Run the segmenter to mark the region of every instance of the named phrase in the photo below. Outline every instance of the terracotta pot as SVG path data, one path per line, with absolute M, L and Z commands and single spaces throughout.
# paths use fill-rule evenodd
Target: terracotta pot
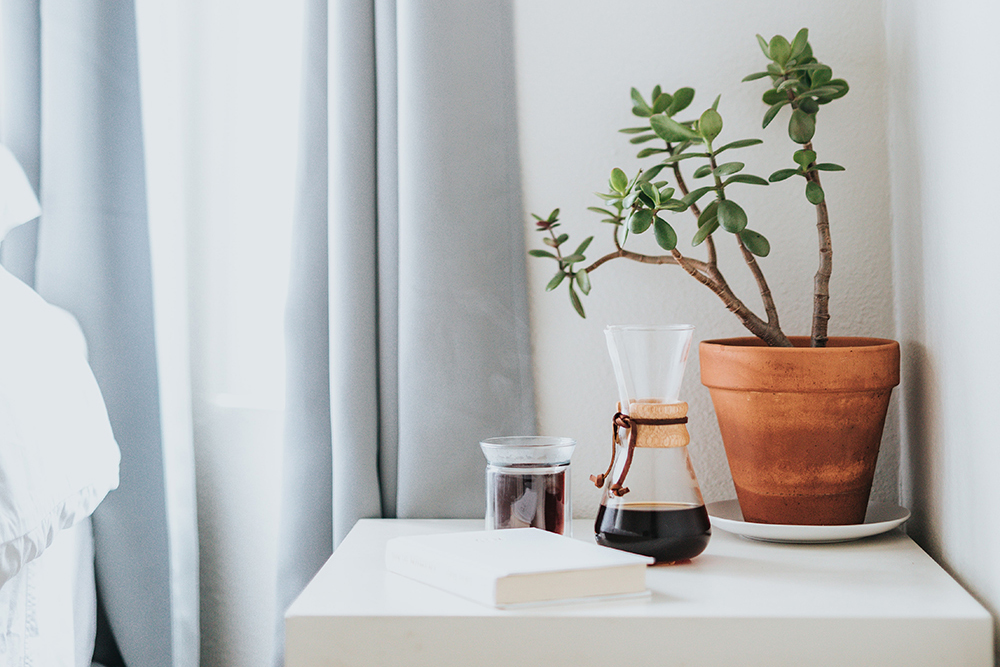
M 892 340 L 861 338 L 830 338 L 827 348 L 810 348 L 808 337 L 791 337 L 794 348 L 770 348 L 757 338 L 735 338 L 700 343 L 701 381 L 710 391 L 744 520 L 761 523 L 825 525 L 857 524 L 864 520 L 891 390 L 899 383 L 899 344 Z

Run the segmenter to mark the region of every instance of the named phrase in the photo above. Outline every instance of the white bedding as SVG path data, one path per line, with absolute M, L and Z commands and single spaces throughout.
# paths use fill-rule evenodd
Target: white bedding
M 113 436 L 100 390 L 87 362 L 86 341 L 73 316 L 49 304 L 26 285 L 0 267 L 0 667 L 57 667 L 90 664 L 95 631 L 93 545 L 89 516 L 108 493 L 118 486 L 119 451 Z M 22 171 L 7 149 L 0 146 L 0 239 L 12 227 L 38 215 L 37 203 Z
M 0 666 L 5 667 L 91 667 L 96 629 L 96 597 L 94 571 L 94 552 L 91 521 L 89 517 L 66 530 L 60 531 L 42 555 L 27 563 L 21 572 L 0 588 L 0 618 L 5 622 L 0 635 Z

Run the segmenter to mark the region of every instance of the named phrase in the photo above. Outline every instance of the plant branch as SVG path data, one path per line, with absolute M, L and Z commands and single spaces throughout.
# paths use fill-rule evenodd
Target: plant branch
M 767 316 L 767 320 L 769 325 L 780 329 L 778 314 L 771 291 L 755 257 L 746 247 L 741 238 L 737 234 L 736 238 L 740 249 L 745 261 L 749 267 L 757 283 Z
M 755 257 L 747 248 L 738 234 L 734 234 L 745 262 L 755 279 L 764 305 L 768 322 L 748 323 L 744 319 L 744 325 L 753 332 L 773 346 L 792 346 L 780 328 L 777 311 L 770 288 Z M 715 172 L 717 165 L 714 152 L 709 145 L 709 158 L 720 202 L 725 199 L 724 186 L 719 175 Z M 760 333 L 753 328 L 762 326 L 765 333 Z M 737 316 L 742 318 L 739 312 L 733 311 Z
M 618 258 L 624 258 L 642 263 L 663 265 L 666 264 L 684 266 L 681 262 L 677 260 L 675 256 L 668 255 L 656 256 L 642 254 L 626 250 L 620 247 L 617 250 L 607 254 L 598 259 L 585 269 L 588 274 L 603 264 L 611 260 Z M 682 257 L 683 261 L 693 268 L 698 273 L 707 272 L 709 268 L 704 261 Z
M 674 250 L 674 256 L 680 266 L 697 280 L 710 289 L 722 300 L 727 309 L 731 311 L 749 331 L 766 342 L 769 346 L 786 347 L 791 347 L 791 343 L 776 325 L 769 322 L 765 322 L 741 301 L 732 291 L 724 281 L 716 281 L 686 265 L 691 261 L 681 255 L 678 251 Z
M 819 266 L 814 278 L 814 300 L 812 332 L 811 337 L 813 347 L 825 347 L 827 342 L 828 322 L 830 318 L 829 311 L 829 283 L 832 272 L 832 245 L 827 205 L 824 197 L 823 201 L 815 205 L 817 217 L 817 231 L 819 239 Z M 812 181 L 821 187 L 818 171 L 814 170 L 806 174 L 807 181 Z M 807 150 L 813 150 L 811 141 L 803 147 Z
M 708 251 L 708 272 L 714 279 L 724 281 L 717 269 L 717 255 L 713 237 L 710 234 L 706 239 L 706 243 Z M 674 162 L 672 168 L 679 190 L 683 196 L 687 196 L 689 192 L 679 166 L 679 162 Z M 696 202 L 692 202 L 690 209 L 697 220 L 701 215 L 701 211 Z M 667 143 L 668 150 L 671 150 L 671 144 Z

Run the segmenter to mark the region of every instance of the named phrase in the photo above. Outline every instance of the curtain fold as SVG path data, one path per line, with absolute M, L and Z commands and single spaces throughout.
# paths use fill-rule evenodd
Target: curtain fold
M 39 192 L 40 170 L 40 37 L 39 0 L 4 0 L 2 8 L 2 31 L 0 60 L 3 64 L 0 115 L 1 140 L 11 151 L 22 166 L 35 193 Z M 27 285 L 34 286 L 38 225 L 37 219 L 15 228 L 4 238 L 0 251 L 0 258 L 5 268 Z
M 332 457 L 330 423 L 328 255 L 327 82 L 327 0 L 309 0 L 307 4 L 301 103 L 299 155 L 296 202 L 292 234 L 292 257 L 285 319 L 286 373 L 282 506 L 279 534 L 276 592 L 276 665 L 283 665 L 284 611 L 333 551 L 332 476 Z
M 279 602 L 282 611 L 360 517 L 483 517 L 484 508 L 483 458 L 477 442 L 489 436 L 535 432 L 517 136 L 511 3 L 419 2 L 408 0 L 312 0 L 305 67 L 307 86 L 326 85 L 326 94 L 306 91 L 294 268 L 287 319 L 289 372 L 285 453 L 284 539 Z M 328 370 L 329 404 L 319 405 L 322 389 L 299 395 L 294 388 L 314 387 Z M 327 273 L 319 256 L 326 233 Z M 328 489 L 333 503 L 315 500 Z M 328 294 L 328 311 L 317 302 Z M 326 8 L 327 25 L 318 28 Z M 328 316 L 328 342 L 322 335 Z
M 165 440 L 161 409 L 161 378 L 159 374 L 145 176 L 146 166 L 140 97 L 135 10 L 132 0 L 10 0 L 4 2 L 4 131 L 39 191 L 43 214 L 39 225 L 3 242 L 3 260 L 44 297 L 75 315 L 88 339 L 90 364 L 99 383 L 122 455 L 120 489 L 110 494 L 93 515 L 97 580 L 108 622 L 125 663 L 131 667 L 150 666 L 192 667 L 198 663 L 197 543 L 193 501 L 193 470 L 176 464 L 191 457 L 170 449 L 178 443 Z M 117 658 L 113 649 L 101 652 L 103 657 Z

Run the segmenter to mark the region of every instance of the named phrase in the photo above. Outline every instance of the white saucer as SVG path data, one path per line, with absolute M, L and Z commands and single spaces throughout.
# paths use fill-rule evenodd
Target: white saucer
M 706 507 L 714 527 L 745 537 L 762 541 L 788 543 L 830 543 L 851 541 L 886 532 L 895 528 L 910 518 L 910 511 L 898 505 L 872 503 L 868 508 L 864 523 L 849 525 L 798 525 L 753 523 L 744 520 L 737 499 L 709 503 Z

